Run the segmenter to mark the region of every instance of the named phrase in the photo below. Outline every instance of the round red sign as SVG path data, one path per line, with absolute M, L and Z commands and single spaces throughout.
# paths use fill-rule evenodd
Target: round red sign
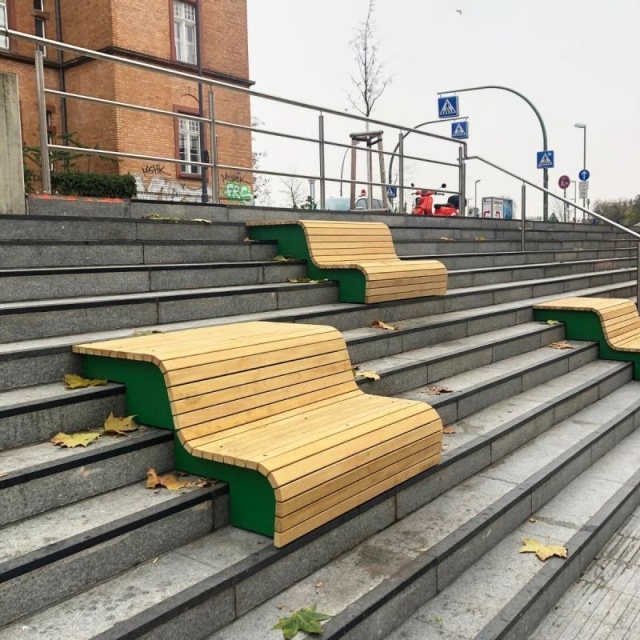
M 569 188 L 571 182 L 569 176 L 565 175 L 563 175 L 558 179 L 558 184 L 560 188 L 565 189 Z

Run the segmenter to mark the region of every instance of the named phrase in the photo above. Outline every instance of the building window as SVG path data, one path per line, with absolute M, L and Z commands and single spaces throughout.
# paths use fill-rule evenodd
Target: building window
M 7 15 L 7 4 L 6 0 L 0 0 L 0 27 L 7 28 L 8 24 Z M 9 42 L 8 37 L 4 35 L 0 35 L 0 48 L 9 49 Z
M 186 118 L 179 118 L 178 135 L 179 159 L 183 161 L 201 162 L 200 147 L 200 126 L 199 122 Z M 193 165 L 185 163 L 180 165 L 180 173 L 186 175 L 201 175 L 201 167 L 197 165 Z
M 41 18 L 35 18 L 34 24 L 35 28 L 35 34 L 37 37 L 46 38 L 45 20 Z M 40 50 L 42 51 L 44 56 L 46 56 L 46 47 L 42 45 L 39 45 Z
M 37 11 L 44 11 L 44 0 L 34 0 L 34 10 Z
M 194 4 L 179 0 L 174 0 L 173 7 L 175 52 L 177 60 L 195 65 L 197 62 L 197 56 L 196 52 L 197 44 L 197 33 L 196 8 Z

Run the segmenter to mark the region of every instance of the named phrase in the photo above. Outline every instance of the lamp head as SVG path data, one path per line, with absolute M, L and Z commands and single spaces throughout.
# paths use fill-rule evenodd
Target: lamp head
M 576 123 L 575 122 L 574 127 L 584 129 L 586 129 L 588 125 L 580 123 Z

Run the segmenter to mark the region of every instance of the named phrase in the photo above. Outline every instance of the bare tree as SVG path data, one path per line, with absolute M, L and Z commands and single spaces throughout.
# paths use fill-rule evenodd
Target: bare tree
M 366 19 L 359 27 L 354 38 L 350 43 L 355 56 L 358 71 L 357 75 L 350 75 L 355 87 L 355 92 L 349 95 L 349 101 L 354 108 L 365 117 L 369 117 L 377 101 L 391 82 L 391 77 L 384 74 L 384 66 L 379 59 L 379 50 L 380 42 L 374 39 L 376 30 L 374 18 L 375 0 L 369 0 L 367 15 Z
M 301 208 L 304 202 L 304 185 L 301 179 L 289 175 L 288 177 L 280 179 L 284 187 L 281 192 L 284 193 L 288 203 L 287 205 L 294 209 Z

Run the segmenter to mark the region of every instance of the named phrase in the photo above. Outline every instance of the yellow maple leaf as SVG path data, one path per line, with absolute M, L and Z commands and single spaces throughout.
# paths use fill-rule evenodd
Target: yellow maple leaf
M 391 325 L 379 320 L 375 320 L 371 325 L 371 327 L 376 328 L 392 331 L 394 331 L 398 329 L 398 325 Z
M 163 487 L 171 491 L 175 491 L 193 486 L 192 482 L 185 480 L 178 480 L 173 474 L 158 475 L 154 468 L 152 468 L 147 471 L 147 475 L 146 488 L 153 489 Z
M 561 350 L 566 349 L 571 349 L 574 347 L 569 342 L 565 341 L 556 341 L 558 342 L 553 342 L 548 344 L 549 347 L 552 348 Z
M 376 381 L 380 379 L 380 375 L 377 373 L 373 371 L 357 371 L 356 374 L 357 376 Z
M 65 374 L 64 378 L 64 382 L 67 389 L 73 389 L 84 388 L 94 386 L 102 386 L 107 384 L 108 380 L 85 378 L 77 374 Z
M 426 388 L 426 393 L 429 395 L 440 395 L 446 393 L 453 393 L 453 390 L 447 387 L 436 385 Z
M 443 433 L 446 434 L 452 434 L 456 433 L 456 429 L 453 427 L 447 427 L 443 428 Z
M 92 442 L 96 440 L 100 437 L 100 433 L 96 432 L 81 432 L 72 434 L 68 434 L 63 432 L 59 432 L 49 441 L 63 448 L 74 448 L 80 446 L 87 447 Z
M 133 418 L 137 417 L 133 415 L 125 417 L 115 417 L 112 411 L 105 421 L 103 426 L 105 433 L 113 435 L 125 435 L 128 433 L 136 431 L 139 427 Z
M 563 558 L 568 558 L 568 551 L 566 547 L 559 545 L 545 545 L 533 539 L 522 539 L 523 546 L 520 548 L 519 553 L 535 553 L 538 558 L 542 561 L 545 561 L 549 558 L 555 556 Z

